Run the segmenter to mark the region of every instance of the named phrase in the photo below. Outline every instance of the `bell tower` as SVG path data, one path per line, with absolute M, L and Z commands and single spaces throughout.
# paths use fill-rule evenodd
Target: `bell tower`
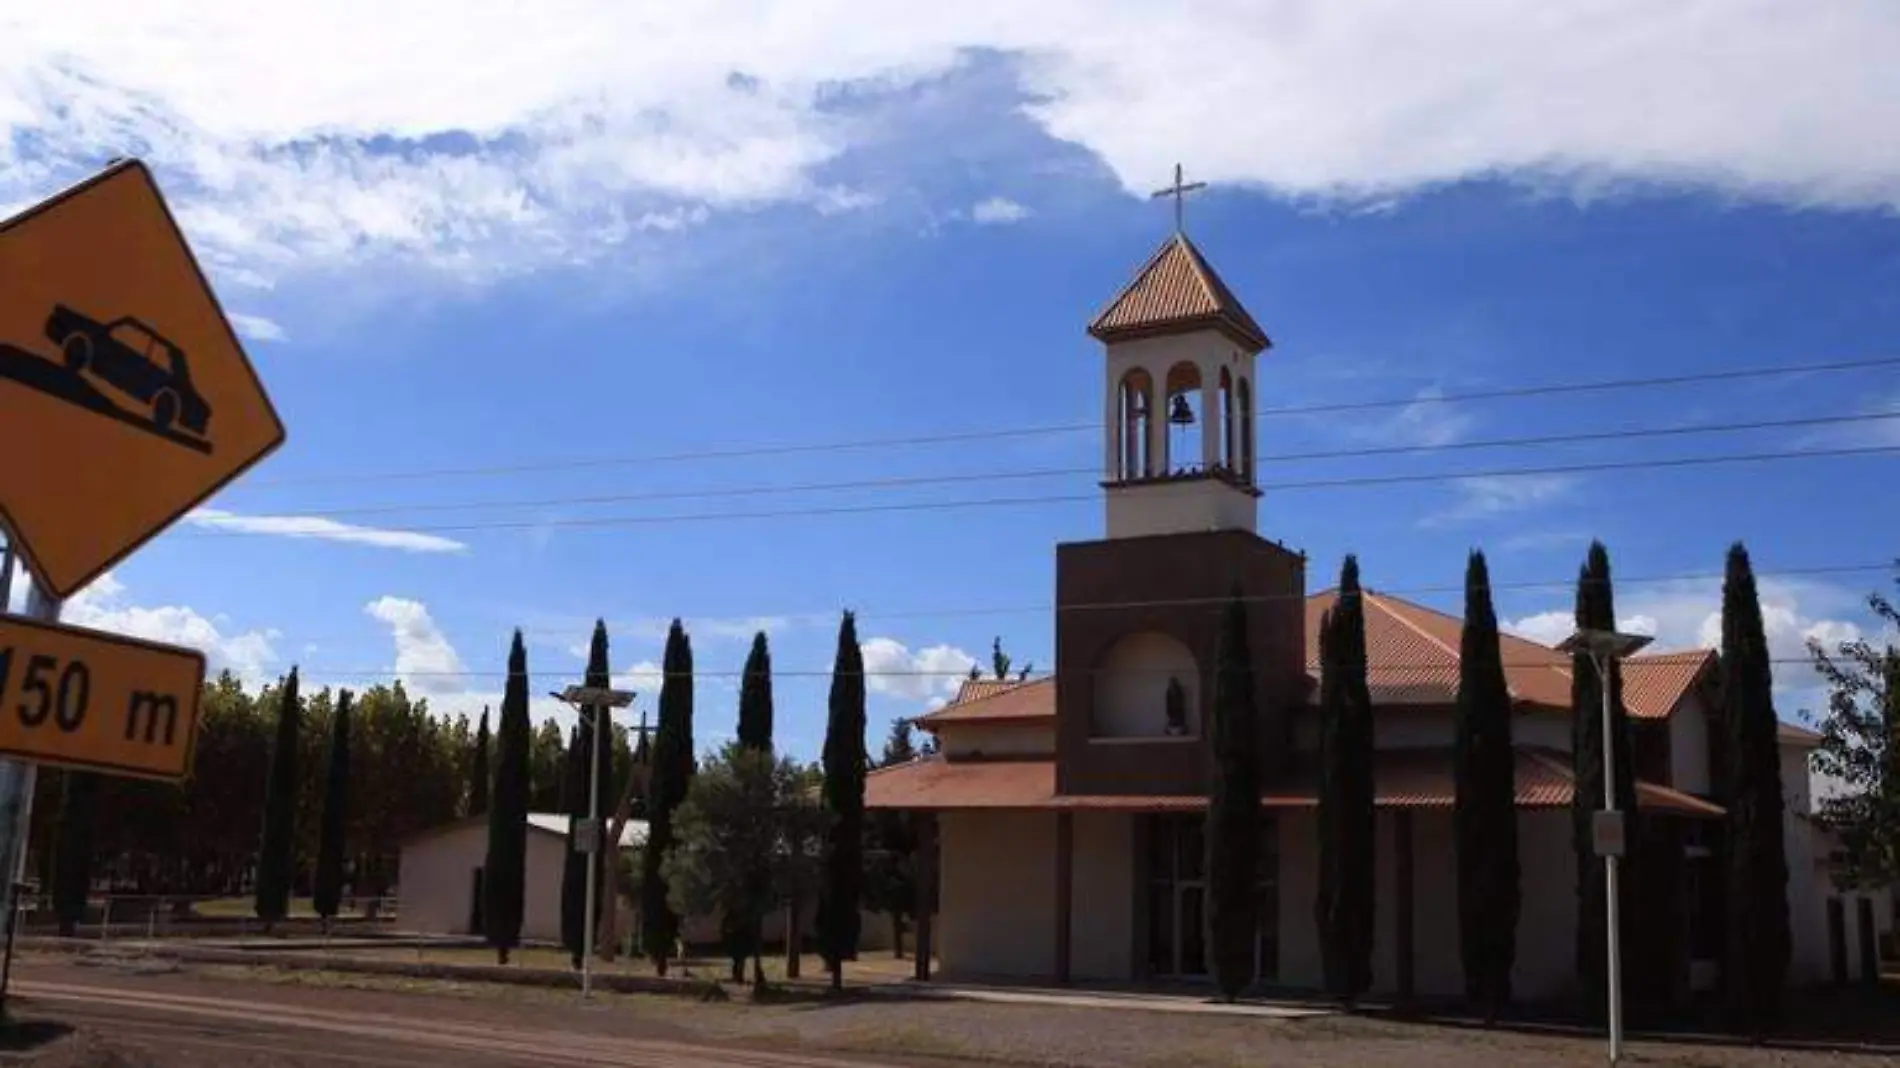
M 1091 325 L 1088 332 L 1105 345 L 1104 480 L 1107 537 L 1120 538 L 1221 530 L 1255 531 L 1257 497 L 1254 455 L 1254 389 L 1256 357 L 1270 346 L 1270 340 L 1183 232 L 1175 232 Z
M 1176 197 L 1176 229 L 1088 329 L 1105 348 L 1104 461 L 1105 537 L 1057 546 L 1056 691 L 1057 721 L 1056 792 L 1069 795 L 1205 795 L 1212 765 L 1210 738 L 1223 609 L 1237 593 L 1244 598 L 1262 771 L 1269 783 L 1286 771 L 1291 751 L 1291 711 L 1305 701 L 1304 556 L 1257 534 L 1254 413 L 1256 360 L 1271 342 L 1181 229 L 1179 197 L 1189 190 L 1177 171 L 1174 186 L 1158 195 Z

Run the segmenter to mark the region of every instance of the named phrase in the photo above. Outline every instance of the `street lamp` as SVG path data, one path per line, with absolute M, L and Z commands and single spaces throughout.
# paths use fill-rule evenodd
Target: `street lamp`
M 1592 825 L 1593 850 L 1605 860 L 1608 963 L 1607 988 L 1610 1063 L 1617 1064 L 1622 1053 L 1622 1010 L 1619 887 L 1619 861 L 1624 851 L 1624 818 L 1617 808 L 1615 789 L 1616 770 L 1613 727 L 1611 670 L 1615 663 L 1649 644 L 1652 637 L 1602 629 L 1580 628 L 1557 647 L 1559 651 L 1589 656 L 1599 678 L 1604 802 Z
M 584 997 L 591 996 L 591 962 L 593 957 L 601 843 L 599 802 L 602 785 L 598 780 L 605 726 L 611 721 L 597 714 L 592 717 L 587 833 L 575 837 L 587 843 L 588 861 L 583 925 L 582 992 Z M 574 708 L 583 721 L 590 720 L 589 709 L 623 708 L 631 705 L 636 696 L 634 692 L 601 687 L 569 686 L 565 691 L 549 694 Z

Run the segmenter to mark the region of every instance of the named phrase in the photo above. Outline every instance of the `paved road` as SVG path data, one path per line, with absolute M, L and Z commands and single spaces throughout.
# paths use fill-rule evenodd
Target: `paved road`
M 175 994 L 123 984 L 18 981 L 11 988 L 28 1015 L 57 1019 L 125 1043 L 165 1053 L 164 1062 L 217 1064 L 241 1059 L 297 1066 L 361 1066 L 365 1068 L 409 1068 L 437 1064 L 487 1068 L 527 1068 L 531 1066 L 597 1066 L 621 1068 L 895 1068 L 891 1064 L 817 1054 L 792 1054 L 682 1041 L 645 1040 L 443 1020 L 411 1013 L 343 1011 L 270 1002 L 271 988 L 259 986 L 253 999 Z

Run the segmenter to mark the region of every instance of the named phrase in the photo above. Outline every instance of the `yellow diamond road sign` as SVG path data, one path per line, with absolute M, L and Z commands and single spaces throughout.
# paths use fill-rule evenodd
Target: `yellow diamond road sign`
M 278 447 L 286 432 L 145 164 L 133 160 L 116 163 L 98 175 L 0 224 L 0 513 L 39 581 L 58 597 L 70 596 Z

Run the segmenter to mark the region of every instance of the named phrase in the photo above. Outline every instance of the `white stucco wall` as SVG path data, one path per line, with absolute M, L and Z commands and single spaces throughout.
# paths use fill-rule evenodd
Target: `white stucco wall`
M 1781 771 L 1784 799 L 1784 849 L 1788 859 L 1788 899 L 1791 940 L 1789 981 L 1796 985 L 1827 982 L 1832 975 L 1825 900 L 1834 892 L 1829 879 L 1825 846 L 1814 824 L 1807 817 L 1811 812 L 1810 750 L 1804 746 L 1782 745 L 1781 750 Z M 1850 902 L 1847 919 L 1849 928 L 1848 952 L 1851 961 L 1855 950 L 1853 909 Z
M 1071 930 L 1071 975 L 1077 979 L 1126 980 L 1135 974 L 1134 939 L 1137 859 L 1134 855 L 1134 816 L 1122 813 L 1080 811 L 1073 815 L 1073 848 Z
M 978 723 L 961 723 L 938 734 L 944 753 L 951 757 L 1045 755 L 1053 754 L 1055 746 L 1055 733 L 1052 726 L 989 726 Z
M 468 922 L 475 870 L 484 864 L 487 844 L 487 825 L 477 820 L 413 842 L 402 849 L 399 870 L 400 913 L 402 928 L 420 933 L 469 934 Z M 526 841 L 522 939 L 526 941 L 558 941 L 560 937 L 560 888 L 566 847 L 563 838 L 529 829 Z
M 1706 706 L 1699 694 L 1690 694 L 1672 713 L 1668 721 L 1669 732 L 1671 785 L 1678 790 L 1705 796 L 1710 792 L 1711 770 L 1708 765 L 1709 720 Z
M 1047 812 L 989 811 L 943 812 L 939 824 L 941 856 L 937 949 L 942 973 L 946 978 L 993 976 L 1047 977 L 1054 974 L 1055 936 L 1055 814 Z
M 1574 864 L 1570 849 L 1567 811 L 1525 811 L 1519 814 L 1519 842 L 1523 897 L 1518 927 L 1518 951 L 1512 978 L 1516 995 L 1526 999 L 1556 998 L 1573 982 L 1575 925 Z M 1463 992 L 1450 811 L 1421 809 L 1414 814 L 1414 977 L 1420 994 L 1454 996 Z M 1313 911 L 1317 892 L 1316 818 L 1311 809 L 1281 812 L 1280 986 L 1318 989 L 1324 978 Z M 1375 889 L 1374 993 L 1389 993 L 1396 987 L 1396 875 L 1393 814 L 1383 810 L 1378 815 Z
M 1182 687 L 1188 738 L 1200 735 L 1200 676 L 1193 653 L 1177 639 L 1159 633 L 1143 632 L 1124 636 L 1111 647 L 1097 667 L 1091 716 L 1092 737 L 1165 737 L 1166 719 L 1166 693 L 1170 679 L 1177 679 Z
M 1374 745 L 1379 749 L 1449 748 L 1454 742 L 1454 713 L 1449 709 L 1430 706 L 1386 706 L 1377 710 L 1374 719 Z M 1513 745 L 1541 747 L 1569 752 L 1571 743 L 1569 719 L 1565 714 L 1518 714 L 1512 721 Z M 1301 711 L 1295 721 L 1293 738 L 1297 750 L 1317 753 L 1319 738 L 1319 719 L 1317 709 L 1308 708 Z

